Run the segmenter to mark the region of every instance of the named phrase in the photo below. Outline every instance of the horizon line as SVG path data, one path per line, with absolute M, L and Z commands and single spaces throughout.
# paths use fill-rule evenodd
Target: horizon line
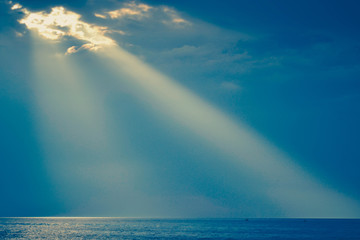
M 100 216 L 47 216 L 41 216 L 23 217 L 25 216 L 19 217 L 4 217 L 0 216 L 0 219 L 9 218 L 24 218 L 45 219 L 53 219 L 57 218 L 68 219 L 74 218 L 72 219 L 129 219 L 167 219 L 171 220 L 172 219 L 174 220 L 179 219 L 194 220 L 198 219 L 209 220 L 215 219 L 213 220 L 220 219 L 226 220 L 237 219 L 276 219 L 302 219 L 300 220 L 307 219 L 315 219 L 313 220 L 321 219 L 326 220 L 326 219 L 330 220 L 334 219 L 334 220 L 338 219 L 349 220 L 355 219 L 353 220 L 360 220 L 360 218 L 358 217 L 343 217 L 345 218 L 339 217 L 122 217 Z

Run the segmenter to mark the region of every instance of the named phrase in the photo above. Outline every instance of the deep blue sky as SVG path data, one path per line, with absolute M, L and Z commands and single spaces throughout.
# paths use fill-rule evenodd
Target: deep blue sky
M 62 6 L 83 16 L 84 21 L 131 33 L 127 35 L 110 35 L 124 48 L 185 87 L 237 121 L 244 122 L 267 140 L 287 154 L 299 165 L 325 185 L 360 202 L 360 154 L 359 149 L 360 137 L 360 42 L 358 1 L 253 1 L 247 0 L 199 1 L 142 1 L 154 7 L 166 5 L 172 8 L 183 18 L 192 23 L 197 30 L 170 29 L 154 24 L 160 21 L 152 20 L 147 25 L 134 19 L 124 23 L 117 23 L 95 18 L 93 14 L 121 8 L 123 1 L 76 0 L 70 1 L 24 1 L 18 2 L 31 11 L 49 11 L 51 7 Z M 30 216 L 87 214 L 78 209 L 82 202 L 96 194 L 98 190 L 90 190 L 66 204 L 59 197 L 63 192 L 52 180 L 51 174 L 45 165 L 46 155 L 38 129 L 40 124 L 35 114 L 33 85 L 34 79 L 33 58 L 34 50 L 28 28 L 16 21 L 23 15 L 12 11 L 6 3 L 0 1 L 0 183 L 1 189 L 0 216 Z M 225 209 L 236 209 L 234 214 L 207 206 L 203 207 L 195 206 L 198 211 L 193 216 L 251 216 L 251 206 L 240 212 L 236 203 L 243 196 L 231 194 L 237 182 L 244 180 L 226 163 L 218 163 L 223 158 L 203 143 L 199 143 L 174 123 L 168 123 L 160 117 L 155 115 L 136 97 L 132 96 L 131 91 L 116 92 L 104 82 L 102 88 L 106 104 L 112 111 L 114 121 L 126 126 L 123 130 L 114 130 L 114 135 L 126 135 L 129 147 L 123 154 L 138 159 L 130 169 L 150 169 L 142 181 L 135 181 L 130 186 L 142 194 L 153 195 L 147 191 L 166 196 L 191 195 L 204 196 Z M 73 57 L 78 65 L 87 68 L 87 74 L 113 80 L 117 77 L 97 68 L 103 63 L 91 57 L 84 51 Z M 266 200 L 256 200 L 252 203 L 249 196 L 243 201 L 255 206 L 263 204 L 267 209 Z M 253 216 L 284 216 L 269 209 L 269 214 L 256 212 Z M 141 212 L 119 211 L 118 215 L 141 216 Z M 177 211 L 169 213 L 165 211 L 158 216 L 177 216 Z M 88 214 L 103 215 L 110 212 L 100 210 Z M 205 168 L 205 160 L 210 162 L 211 167 Z M 74 194 L 77 190 L 72 189 L 64 192 Z M 156 212 L 147 211 L 146 214 L 156 216 Z M 20 38 L 15 32 L 22 33 Z

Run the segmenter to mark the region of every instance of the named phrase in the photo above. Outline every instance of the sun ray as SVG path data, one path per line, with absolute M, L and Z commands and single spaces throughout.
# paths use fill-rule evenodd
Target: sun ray
M 264 195 L 281 206 L 289 216 L 352 216 L 358 216 L 360 212 L 358 204 L 351 199 L 339 193 L 324 186 L 306 172 L 292 160 L 246 125 L 233 120 L 171 79 L 155 70 L 136 57 L 117 46 L 104 48 L 97 52 L 100 57 L 111 60 L 107 63 L 113 67 L 113 71 L 121 75 L 126 74 L 130 83 L 136 87 L 138 95 L 152 105 L 159 106 L 160 113 L 168 116 L 180 124 L 185 126 L 194 133 L 227 155 L 227 159 L 231 159 L 236 167 L 250 171 L 258 176 L 258 185 L 259 189 L 265 190 Z
M 121 76 L 126 75 L 124 81 L 136 89 L 135 94 L 155 109 L 157 114 L 161 114 L 173 121 L 187 128 L 195 137 L 204 141 L 224 155 L 224 160 L 229 160 L 233 166 L 241 172 L 246 171 L 257 177 L 256 186 L 268 199 L 284 209 L 286 215 L 294 217 L 318 216 L 325 217 L 360 216 L 360 209 L 358 203 L 344 195 L 324 185 L 309 174 L 291 159 L 249 127 L 242 123 L 234 120 L 170 78 L 157 71 L 136 57 L 115 44 L 114 40 L 106 36 L 107 29 L 81 21 L 81 16 L 62 7 L 53 8 L 51 13 L 42 12 L 32 13 L 18 6 L 13 8 L 22 10 L 26 16 L 20 21 L 30 29 L 35 29 L 44 38 L 59 42 L 65 35 L 86 43 L 79 48 L 73 47 L 68 48 L 67 54 L 75 53 L 80 49 L 94 50 L 99 58 L 103 59 L 115 75 Z M 75 68 L 68 63 L 64 54 L 56 55 L 47 45 L 34 45 L 34 63 L 37 79 L 34 90 L 37 101 L 37 109 L 47 156 L 50 160 L 49 164 L 60 179 L 65 179 L 72 170 L 80 174 L 84 165 L 98 167 L 100 159 L 112 159 L 117 155 L 114 145 L 114 141 L 109 134 L 107 113 L 99 102 L 96 90 L 90 87 L 85 77 L 78 73 Z M 106 171 L 122 168 L 111 165 Z M 92 174 L 86 174 L 90 179 Z M 107 163 L 115 163 L 110 160 Z
M 110 191 L 103 190 L 118 185 L 117 190 L 125 188 L 124 183 L 127 177 L 127 166 L 121 154 L 122 141 L 111 133 L 114 124 L 111 119 L 100 95 L 93 88 L 86 78 L 76 67 L 76 63 L 71 64 L 71 60 L 63 54 L 59 54 L 57 46 L 40 39 L 33 32 L 32 36 L 33 44 L 33 50 L 34 79 L 33 86 L 35 106 L 34 110 L 40 135 L 39 140 L 43 144 L 45 164 L 57 190 L 58 196 L 72 210 L 66 214 L 71 214 L 75 212 L 88 210 L 99 206 L 90 202 L 95 198 L 105 198 L 101 196 L 97 196 L 99 192 L 108 197 L 117 198 Z M 114 207 L 114 211 L 119 210 Z

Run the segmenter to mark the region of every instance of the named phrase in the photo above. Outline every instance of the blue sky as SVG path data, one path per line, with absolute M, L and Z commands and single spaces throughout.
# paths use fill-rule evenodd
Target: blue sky
M 93 0 L 59 1 L 40 1 L 0 2 L 0 167 L 0 181 L 2 192 L 0 216 L 149 216 L 172 217 L 359 217 L 360 186 L 359 163 L 360 77 L 359 42 L 357 1 L 216 1 L 97 1 Z M 57 9 L 61 17 L 47 24 L 36 20 L 54 17 L 52 8 Z

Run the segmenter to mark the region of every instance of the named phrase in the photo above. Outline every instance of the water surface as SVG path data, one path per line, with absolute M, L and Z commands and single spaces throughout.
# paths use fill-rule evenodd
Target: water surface
M 261 239 L 306 239 L 311 240 L 315 239 L 360 240 L 360 219 L 247 219 L 142 219 L 120 218 L 0 218 L 0 239 L 136 239 L 140 240 L 147 239 L 242 239 L 250 240 Z

